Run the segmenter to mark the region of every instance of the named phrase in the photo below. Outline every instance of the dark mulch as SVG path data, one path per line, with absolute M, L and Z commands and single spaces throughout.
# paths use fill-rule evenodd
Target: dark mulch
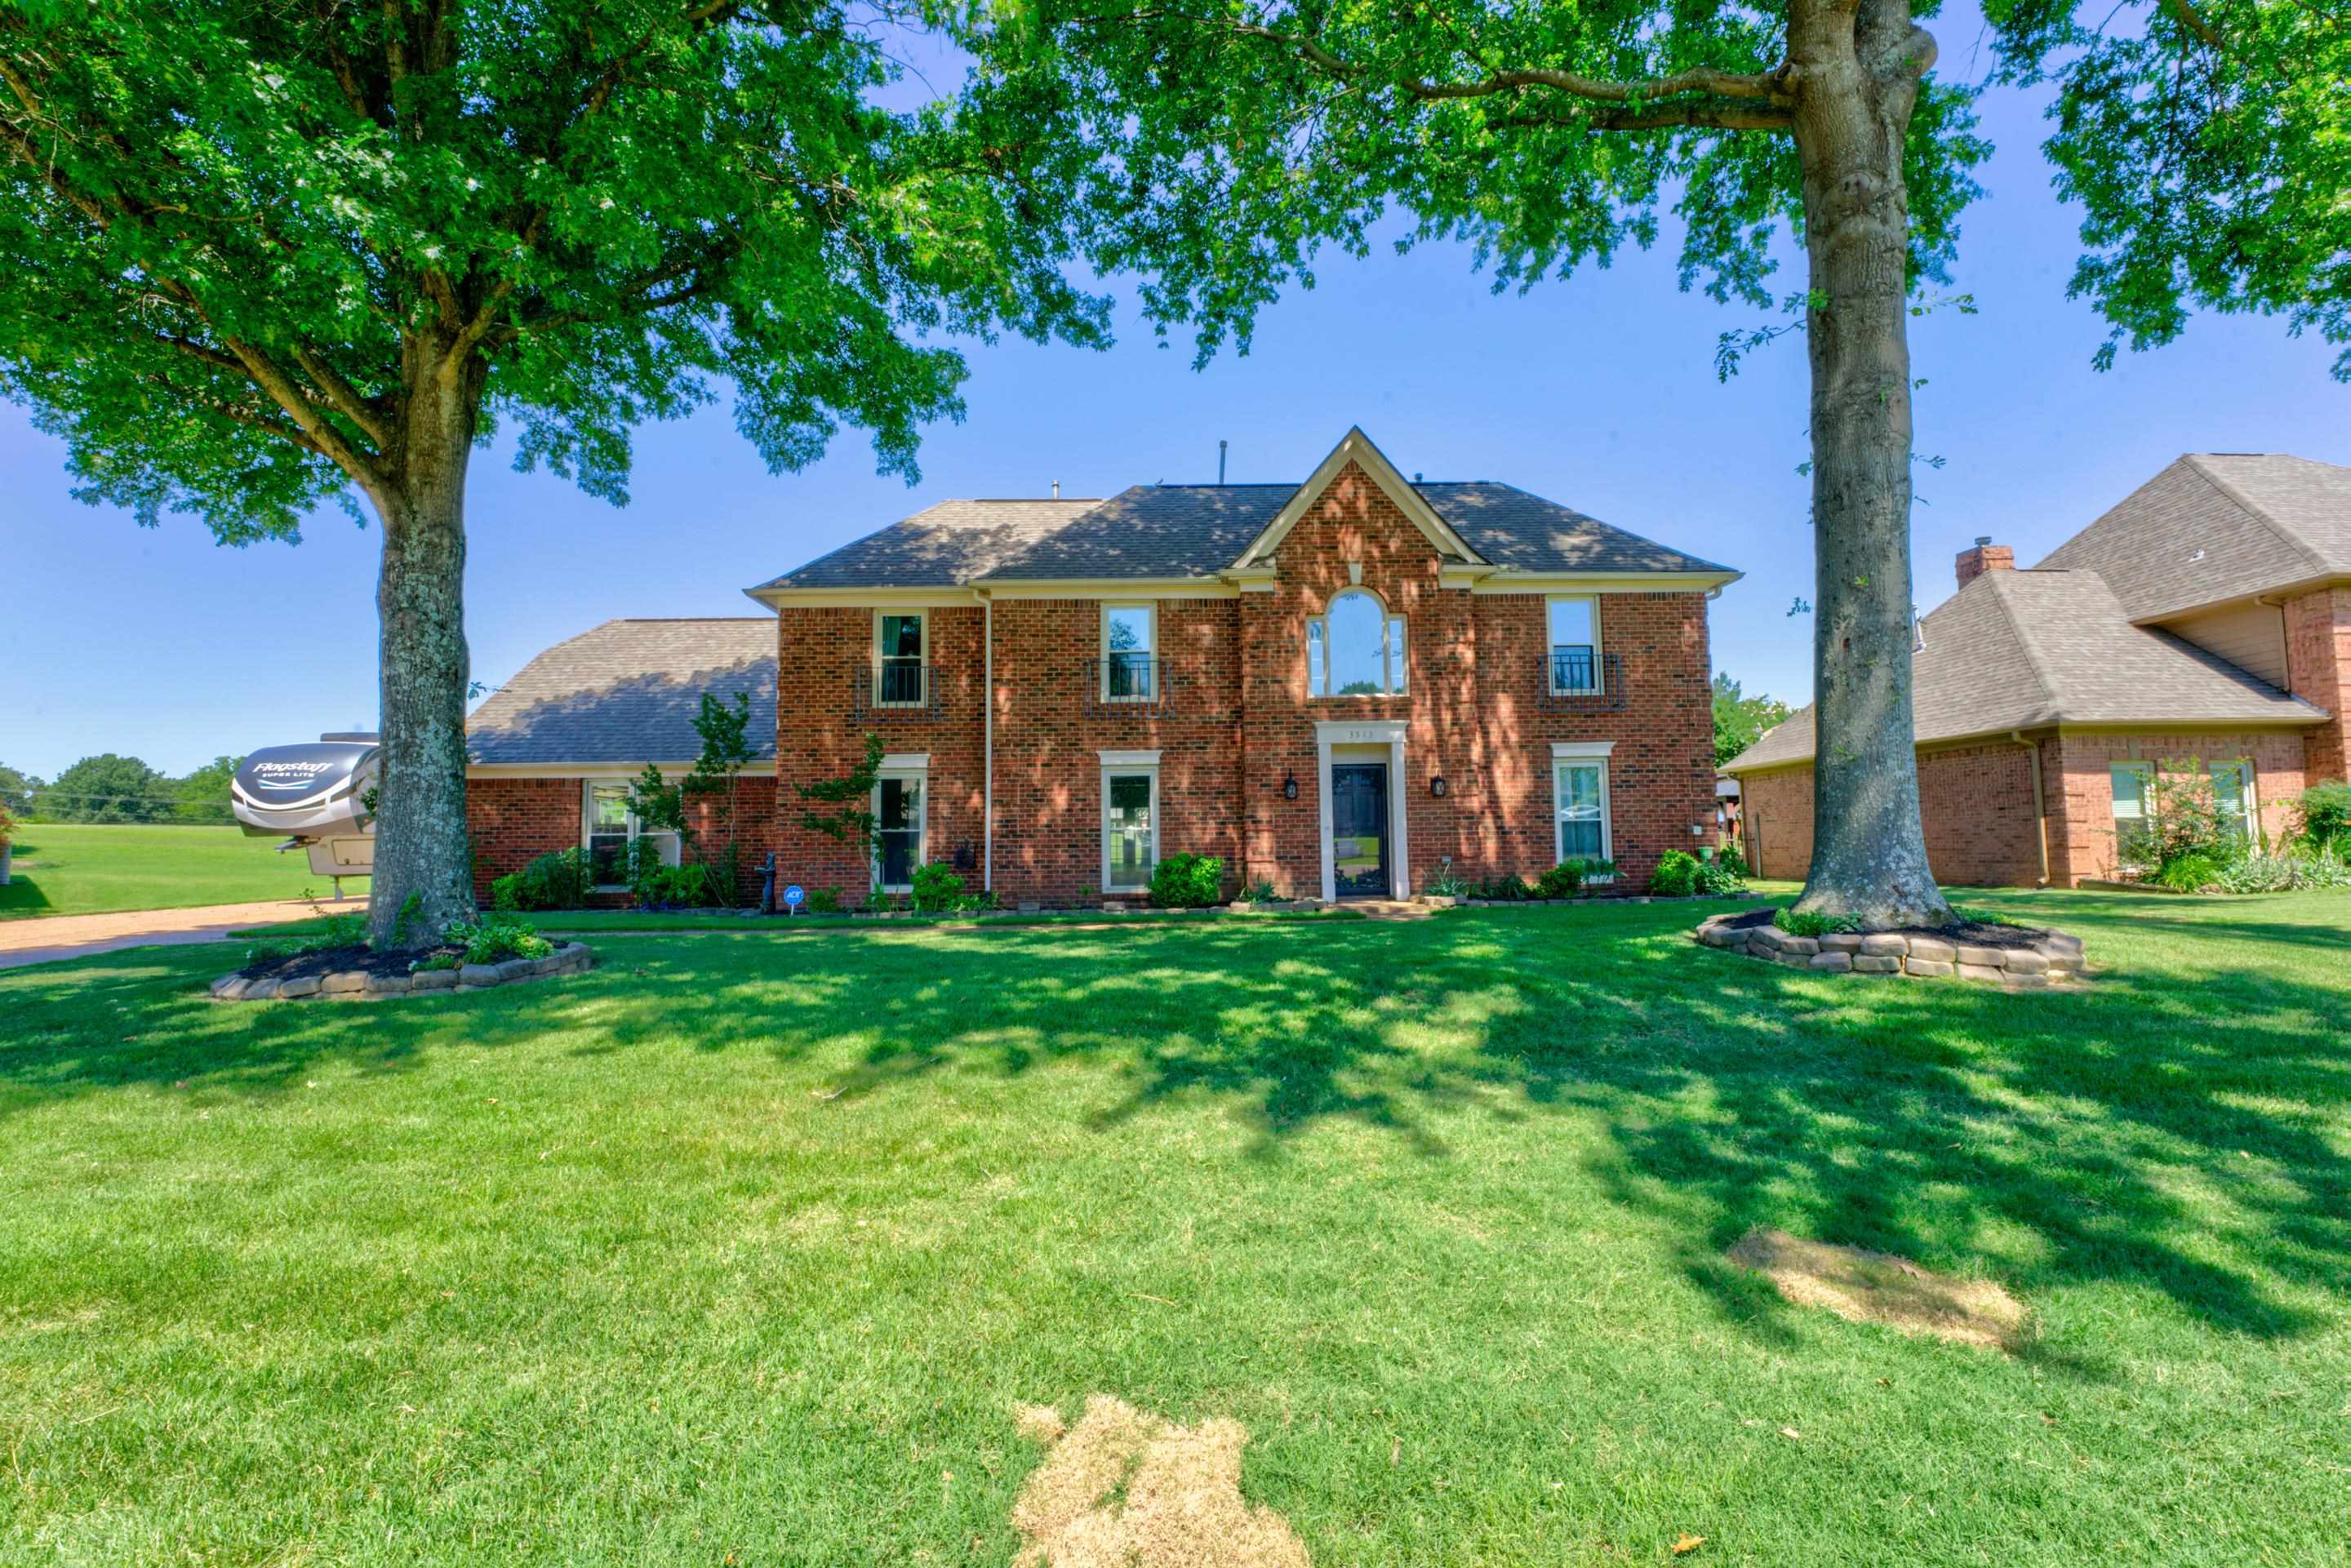
M 249 979 L 291 979 L 339 972 L 359 971 L 388 977 L 410 975 L 413 965 L 439 949 L 426 948 L 411 951 L 380 952 L 360 944 L 277 958 L 266 958 L 246 966 L 236 972 Z
M 1893 934 L 1912 937 L 1928 937 L 1954 943 L 2006 950 L 2032 948 L 2037 942 L 2053 934 L 2046 929 L 1969 922 L 1949 927 L 1896 927 Z M 1745 912 L 1723 925 L 1726 929 L 1744 930 L 1771 924 L 1777 910 L 1769 906 Z

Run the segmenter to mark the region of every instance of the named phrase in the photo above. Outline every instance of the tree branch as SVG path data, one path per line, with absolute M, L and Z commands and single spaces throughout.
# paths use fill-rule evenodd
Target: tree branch
M 2225 51 L 2224 40 L 2221 36 L 2189 0 L 2161 0 L 2162 7 L 2170 13 L 2199 40 L 2217 53 Z
M 1792 131 L 1795 120 L 1792 112 L 1773 108 L 1694 103 L 1571 113 L 1535 110 L 1498 118 L 1489 123 L 1509 128 L 1549 127 L 1620 132 L 1677 128 L 1776 131 Z
M 1784 104 L 1787 100 L 1780 72 L 1743 75 L 1700 66 L 1663 78 L 1632 81 L 1591 77 L 1548 68 L 1489 70 L 1484 78 L 1465 83 L 1411 77 L 1383 83 L 1422 100 L 1443 100 L 1492 96 L 1540 87 L 1598 103 L 1634 103 L 1691 93 Z M 1374 76 L 1371 68 L 1341 59 L 1314 39 L 1255 23 L 1209 21 L 1236 35 L 1258 38 L 1288 49 L 1328 75 L 1353 82 Z M 1143 12 L 1130 19 L 1161 19 L 1169 14 Z
M 323 455 L 328 456 L 364 488 L 375 494 L 384 488 L 383 480 L 367 455 L 354 449 L 259 346 L 223 333 L 222 340 L 243 364 L 251 379 L 286 411 Z
M 298 346 L 293 350 L 298 363 L 336 410 L 355 423 L 380 450 L 391 446 L 390 431 L 375 406 L 359 393 L 324 358 L 308 348 Z

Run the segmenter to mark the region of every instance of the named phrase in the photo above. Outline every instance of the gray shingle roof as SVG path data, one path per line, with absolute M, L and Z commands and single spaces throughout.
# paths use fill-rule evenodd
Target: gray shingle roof
M 469 760 L 480 764 L 595 764 L 690 761 L 700 754 L 701 741 L 691 725 L 705 690 L 729 701 L 739 692 L 750 695 L 749 736 L 758 758 L 772 758 L 777 730 L 777 622 L 768 616 L 687 620 L 612 620 L 541 653 L 468 718 Z
M 2351 468 L 2282 455 L 2185 455 L 2047 557 L 2043 568 L 2094 570 L 2106 580 L 2133 620 L 2147 620 L 2326 576 L 2351 575 Z
M 961 586 L 993 572 L 1008 560 L 1102 503 L 1095 499 L 948 500 L 853 541 L 751 591 L 779 589 Z
M 1297 485 L 1139 486 L 1102 501 L 964 501 L 942 503 L 752 590 L 963 585 L 980 580 L 1040 580 L 1211 576 L 1231 564 L 1297 492 Z M 1483 482 L 1423 482 L 1415 487 L 1486 561 L 1521 570 L 1723 573 L 1729 570 L 1653 542 L 1510 486 Z
M 2318 722 L 2325 712 L 2165 632 L 2132 625 L 2120 601 L 2096 572 L 2038 570 L 1987 571 L 1924 619 L 1914 666 L 1914 725 L 1918 743 L 2068 723 L 2168 724 Z M 1813 709 L 1806 706 L 1722 768 L 1731 772 L 1808 760 L 1813 754 Z

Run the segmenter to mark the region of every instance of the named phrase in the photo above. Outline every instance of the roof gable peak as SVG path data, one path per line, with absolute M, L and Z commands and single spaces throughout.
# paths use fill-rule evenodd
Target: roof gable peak
M 1353 425 L 1263 530 L 1230 564 L 1233 570 L 1262 563 L 1350 463 L 1356 466 L 1411 520 L 1439 554 L 1452 556 L 1468 564 L 1486 565 L 1485 559 L 1453 528 L 1379 449 L 1359 425 Z

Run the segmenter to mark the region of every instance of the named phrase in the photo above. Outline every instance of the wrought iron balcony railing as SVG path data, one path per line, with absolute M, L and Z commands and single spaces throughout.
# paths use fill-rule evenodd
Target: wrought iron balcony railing
M 1550 656 L 1545 692 L 1541 705 L 1543 711 L 1571 713 L 1613 711 L 1624 709 L 1625 703 L 1618 658 L 1614 654 L 1597 655 L 1589 648 L 1556 648 Z
M 1151 653 L 1115 652 L 1103 658 L 1092 658 L 1083 662 L 1087 712 L 1091 715 L 1119 715 L 1158 716 L 1167 712 L 1167 676 L 1165 659 Z
M 875 722 L 923 722 L 944 717 L 942 685 L 936 665 L 889 659 L 879 669 L 868 668 L 854 673 L 852 691 L 852 718 Z

